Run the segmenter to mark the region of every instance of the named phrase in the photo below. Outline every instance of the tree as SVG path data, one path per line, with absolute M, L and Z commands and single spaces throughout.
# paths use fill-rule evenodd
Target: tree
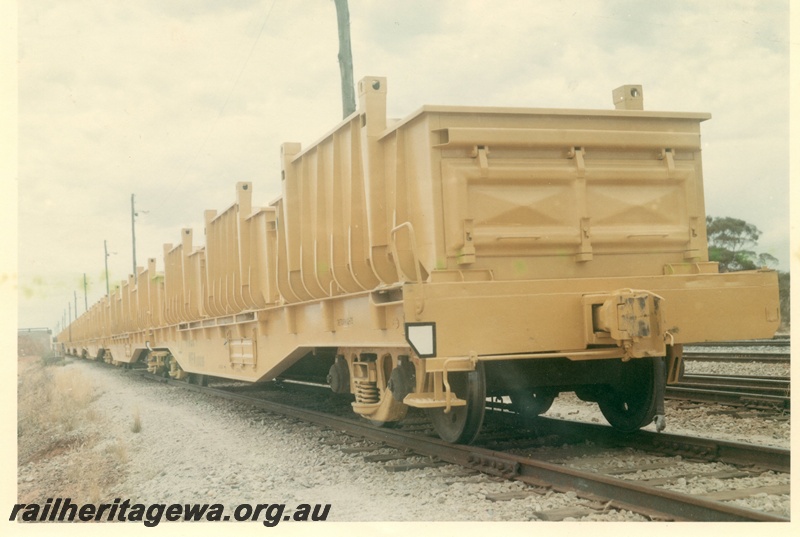
M 706 221 L 708 240 L 708 247 L 709 259 L 719 263 L 720 272 L 730 272 L 744 270 L 753 270 L 764 266 L 772 268 L 777 266 L 778 260 L 772 255 L 768 253 L 762 253 L 758 254 L 750 248 L 757 246 L 757 242 L 761 235 L 761 231 L 754 225 L 739 219 L 728 217 L 722 217 L 718 218 L 707 216 Z M 786 272 L 778 272 L 779 296 L 782 328 L 788 327 L 790 322 L 790 275 Z
M 706 221 L 708 241 L 709 260 L 719 262 L 720 272 L 730 272 L 744 270 L 753 270 L 763 266 L 777 266 L 777 259 L 769 253 L 758 254 L 749 248 L 757 245 L 761 232 L 756 226 L 743 220 L 729 217 L 717 217 L 707 216 Z

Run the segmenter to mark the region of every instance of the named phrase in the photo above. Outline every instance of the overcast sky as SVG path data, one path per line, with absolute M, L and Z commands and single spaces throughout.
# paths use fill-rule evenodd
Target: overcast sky
M 31 0 L 19 4 L 19 235 L 19 327 L 56 327 L 77 290 L 79 315 L 84 311 L 83 274 L 87 273 L 89 306 L 105 295 L 103 240 L 108 240 L 110 280 L 116 284 L 132 271 L 130 195 L 136 193 L 138 265 L 155 256 L 162 271 L 162 244 L 179 242 L 180 227 L 193 227 L 201 238 L 203 210 L 227 208 L 233 201 L 236 181 L 254 182 L 254 205 L 266 205 L 279 195 L 279 146 L 291 140 L 308 145 L 331 129 L 341 118 L 336 14 L 333 0 L 115 0 Z M 789 269 L 789 59 L 790 47 L 788 0 L 708 1 L 412 1 L 350 0 L 355 80 L 367 75 L 388 76 L 388 115 L 403 118 L 424 104 L 449 104 L 612 109 L 611 89 L 627 83 L 644 84 L 645 110 L 710 112 L 714 118 L 702 124 L 704 171 L 707 214 L 745 219 L 764 231 L 757 250 L 777 256 L 784 271 Z

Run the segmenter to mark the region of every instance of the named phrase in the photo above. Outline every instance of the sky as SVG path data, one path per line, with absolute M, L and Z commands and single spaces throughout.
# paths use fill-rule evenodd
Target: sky
M 109 247 L 108 265 L 112 287 L 132 272 L 130 194 L 136 195 L 136 253 L 139 266 L 154 256 L 161 271 L 163 243 L 178 243 L 181 227 L 192 227 L 201 238 L 204 209 L 224 210 L 233 202 L 236 181 L 253 181 L 255 207 L 267 205 L 280 194 L 279 146 L 284 142 L 312 143 L 341 121 L 341 106 L 336 15 L 333 0 L 115 0 L 31 0 L 18 4 L 17 79 L 17 272 L 0 274 L 0 285 L 17 287 L 17 327 L 58 327 L 77 294 L 78 315 L 85 311 L 83 279 L 86 273 L 89 307 L 105 294 L 104 239 Z M 706 214 L 742 218 L 763 231 L 757 250 L 775 255 L 782 270 L 789 270 L 789 60 L 799 43 L 790 41 L 788 0 L 650 1 L 646 0 L 428 1 L 349 0 L 355 80 L 368 76 L 388 76 L 388 116 L 402 118 L 426 104 L 612 109 L 611 90 L 624 84 L 643 84 L 645 110 L 712 113 L 701 126 Z

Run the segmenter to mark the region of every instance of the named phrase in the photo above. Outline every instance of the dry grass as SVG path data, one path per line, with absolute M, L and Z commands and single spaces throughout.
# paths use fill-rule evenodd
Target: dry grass
M 45 367 L 39 363 L 30 363 L 20 366 L 18 381 L 18 427 L 19 461 L 21 465 L 31 461 L 50 458 L 80 447 L 86 443 L 87 439 L 84 433 L 79 430 L 81 422 L 89 417 L 89 407 L 95 396 L 95 390 L 92 384 L 77 371 L 59 367 Z
M 117 439 L 116 441 L 105 448 L 105 453 L 114 461 L 119 463 L 123 463 L 127 462 L 129 458 L 128 454 L 127 445 L 121 440 Z
M 58 495 L 80 500 L 84 502 L 101 503 L 108 500 L 106 493 L 124 474 L 124 465 L 128 460 L 127 448 L 123 442 L 117 440 L 107 445 L 104 449 L 92 450 L 85 447 L 80 451 L 80 457 L 73 457 L 65 464 L 60 478 L 62 490 Z
M 133 433 L 137 433 L 141 432 L 142 428 L 140 413 L 138 407 L 135 407 L 133 414 L 133 423 L 131 429 Z
M 102 436 L 110 429 L 106 424 L 108 419 L 101 410 L 90 406 L 99 395 L 98 389 L 78 370 L 68 367 L 45 367 L 41 362 L 20 364 L 18 380 L 18 462 L 21 468 L 31 464 L 22 475 L 35 475 L 36 479 L 19 482 L 19 501 L 26 502 L 44 501 L 47 497 L 63 496 L 82 501 L 101 501 L 105 492 L 123 476 L 125 464 L 129 458 L 126 444 L 117 438 L 103 440 Z
M 64 432 L 70 432 L 76 428 L 94 397 L 94 387 L 76 371 L 65 369 L 55 369 L 32 366 L 22 373 L 18 380 L 18 436 L 22 436 L 27 431 L 47 429 Z

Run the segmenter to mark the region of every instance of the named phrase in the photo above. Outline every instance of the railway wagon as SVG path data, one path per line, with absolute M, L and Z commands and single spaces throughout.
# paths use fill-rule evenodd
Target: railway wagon
M 29 328 L 25 329 L 21 328 L 18 331 L 17 349 L 18 357 L 31 356 L 46 357 L 53 349 L 53 342 L 52 331 L 47 328 Z
M 289 143 L 281 145 L 281 197 L 266 206 L 254 206 L 252 182 L 237 183 L 235 203 L 221 212 L 205 211 L 205 245 L 197 246 L 191 229 L 183 229 L 176 244 L 164 244 L 162 272 L 153 258 L 58 336 L 69 354 L 121 364 L 146 363 L 150 371 L 193 382 L 215 377 L 255 382 L 294 377 L 323 380 L 336 393 L 351 394 L 353 411 L 376 424 L 388 426 L 402 420 L 410 407 L 425 409 L 441 438 L 453 442 L 472 442 L 480 430 L 488 398 L 502 398 L 523 414 L 536 415 L 546 411 L 560 392 L 574 391 L 582 400 L 596 402 L 611 426 L 630 432 L 656 421 L 657 429 L 664 428 L 663 392 L 679 376 L 683 343 L 771 337 L 780 322 L 776 272 L 768 269 L 724 274 L 708 259 L 701 160 L 700 124 L 709 114 L 644 111 L 642 86 L 624 86 L 613 91 L 613 110 L 425 106 L 401 120 L 386 119 L 386 79 L 368 76 L 358 83 L 359 109 L 311 146 Z

